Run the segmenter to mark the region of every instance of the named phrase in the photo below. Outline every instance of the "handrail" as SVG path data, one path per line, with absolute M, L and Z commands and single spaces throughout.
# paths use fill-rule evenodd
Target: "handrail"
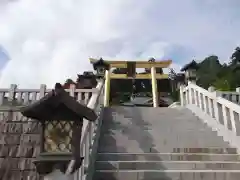
M 203 93 L 208 96 L 208 97 L 213 99 L 214 97 L 218 103 L 223 105 L 223 103 L 225 107 L 226 105 L 226 107 L 234 110 L 235 111 L 240 112 L 240 106 L 220 96 L 217 96 L 217 92 L 219 91 L 210 92 L 194 84 L 189 84 L 191 88 L 192 87 L 196 89 L 200 92 Z
M 99 126 L 101 120 L 99 114 L 100 116 L 101 111 L 102 97 L 103 93 L 104 81 L 100 81 L 95 89 L 98 91 L 94 93 L 93 93 L 88 103 L 87 107 L 94 109 L 98 116 L 98 118 L 95 122 L 91 122 L 84 119 L 83 125 L 82 128 L 82 132 L 80 146 L 80 155 L 83 156 L 84 156 L 83 164 L 81 168 L 78 171 L 75 177 L 75 180 L 79 180 L 82 179 L 85 172 L 83 172 L 89 168 L 89 167 L 91 155 L 91 149 L 94 143 L 94 134 L 97 128 L 101 128 Z M 67 175 L 71 173 L 75 163 L 75 160 L 71 160 L 71 161 L 68 166 L 66 173 Z
M 183 106 L 188 105 L 194 105 L 198 107 L 203 112 L 208 115 L 212 118 L 214 118 L 219 125 L 221 124 L 226 130 L 230 131 L 234 134 L 238 136 L 240 135 L 240 129 L 239 125 L 240 121 L 240 107 L 239 105 L 224 98 L 220 96 L 218 91 L 214 91 L 213 89 L 209 88 L 209 91 L 200 87 L 195 84 L 191 83 L 189 83 L 187 87 L 182 87 L 181 90 L 181 103 Z

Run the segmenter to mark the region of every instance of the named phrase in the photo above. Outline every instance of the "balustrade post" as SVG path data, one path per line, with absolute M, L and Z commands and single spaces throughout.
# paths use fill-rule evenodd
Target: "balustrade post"
M 214 99 L 213 102 L 213 107 L 211 101 L 211 100 L 208 96 L 207 98 L 209 111 L 211 117 L 212 117 L 216 116 L 214 114 L 213 108 L 217 110 L 215 107 L 214 103 Z M 215 89 L 213 86 L 210 86 L 208 89 L 209 92 L 214 93 L 215 92 L 216 94 Z
M 239 104 L 240 102 L 240 87 L 238 87 L 237 89 L 236 87 L 236 92 L 238 93 L 237 97 L 238 95 L 238 100 L 236 96 L 236 103 Z
M 211 107 L 211 100 L 212 99 L 208 98 L 208 102 L 210 105 L 209 104 L 210 108 L 209 110 L 211 117 L 213 117 L 214 119 L 214 116 L 216 120 L 220 123 L 219 120 L 219 110 L 217 100 L 218 92 L 216 92 L 214 87 L 212 86 L 211 85 L 208 89 L 208 91 L 212 93 L 213 95 L 214 93 L 213 103 L 213 107 Z M 213 110 L 214 107 L 214 112 Z
M 237 93 L 240 93 L 240 87 L 237 87 L 236 90 Z

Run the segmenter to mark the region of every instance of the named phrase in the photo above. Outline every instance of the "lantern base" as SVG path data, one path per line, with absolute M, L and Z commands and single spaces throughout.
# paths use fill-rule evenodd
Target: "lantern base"
M 40 175 L 45 175 L 50 173 L 57 169 L 58 169 L 63 173 L 65 173 L 71 160 L 75 160 L 76 161 L 73 172 L 81 167 L 84 157 L 80 157 L 79 159 L 74 158 L 72 155 L 72 153 L 42 153 L 32 162 L 35 164 L 36 170 Z

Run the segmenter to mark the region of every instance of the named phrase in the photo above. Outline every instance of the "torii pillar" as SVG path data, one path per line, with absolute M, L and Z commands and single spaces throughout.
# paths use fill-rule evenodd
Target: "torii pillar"
M 172 61 L 173 60 L 157 61 L 152 62 L 146 61 L 108 61 L 104 60 L 105 63 L 108 63 L 110 67 L 109 70 L 105 70 L 105 82 L 104 103 L 104 107 L 108 107 L 109 106 L 110 92 L 110 80 L 113 79 L 151 79 L 153 100 L 153 107 L 158 107 L 159 103 L 158 102 L 158 94 L 157 79 L 168 79 L 168 74 L 156 74 L 156 68 L 167 68 L 171 65 Z M 127 74 L 114 74 L 110 72 L 111 67 L 112 68 L 127 68 Z M 136 68 L 147 68 L 151 69 L 151 74 L 137 74 L 136 72 Z M 90 57 L 90 62 L 93 63 L 97 61 L 96 59 L 91 59 Z

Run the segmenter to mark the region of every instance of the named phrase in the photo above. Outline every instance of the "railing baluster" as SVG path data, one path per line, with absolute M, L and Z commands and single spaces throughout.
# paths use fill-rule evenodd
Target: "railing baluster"
M 32 102 L 36 101 L 37 99 L 37 92 L 33 92 L 32 95 Z
M 227 113 L 226 108 L 223 104 L 222 106 L 222 112 L 224 124 L 225 127 L 228 128 L 228 122 L 227 124 L 228 119 L 227 118 Z
M 203 93 L 203 102 L 204 110 L 207 114 L 208 113 L 207 104 L 207 95 L 206 97 Z
M 89 95 L 91 95 L 87 92 L 86 91 L 85 96 L 84 103 L 87 104 L 89 100 Z
M 238 95 L 239 97 L 240 88 L 238 88 L 239 91 L 233 92 L 227 92 L 215 91 L 213 86 L 206 90 L 200 87 L 195 84 L 189 83 L 187 87 L 181 87 L 180 96 L 182 98 L 184 98 L 184 94 L 186 94 L 186 98 L 180 101 L 182 101 L 182 102 L 186 99 L 188 104 L 199 107 L 202 111 L 210 116 L 210 117 L 215 119 L 217 124 L 221 126 L 227 130 L 233 132 L 233 134 L 238 134 L 236 133 L 240 132 L 239 126 L 240 122 L 239 121 L 240 107 L 237 103 L 239 100 Z M 237 114 L 238 118 L 237 119 L 235 114 Z M 220 130 L 217 126 L 216 128 Z M 234 96 L 236 95 L 236 99 Z
M 236 125 L 234 111 L 230 109 L 229 108 L 230 118 L 230 119 L 232 127 L 232 131 L 235 133 L 237 133 L 236 129 Z
M 0 92 L 0 105 L 3 105 L 4 99 L 4 95 L 5 93 L 4 92 Z
M 82 102 L 82 92 L 78 92 L 78 100 L 81 104 Z
M 204 110 L 203 99 L 203 95 L 199 90 L 199 106 L 201 110 Z
M 30 93 L 29 92 L 25 92 L 24 95 L 24 104 L 28 104 L 29 102 L 29 97 Z

